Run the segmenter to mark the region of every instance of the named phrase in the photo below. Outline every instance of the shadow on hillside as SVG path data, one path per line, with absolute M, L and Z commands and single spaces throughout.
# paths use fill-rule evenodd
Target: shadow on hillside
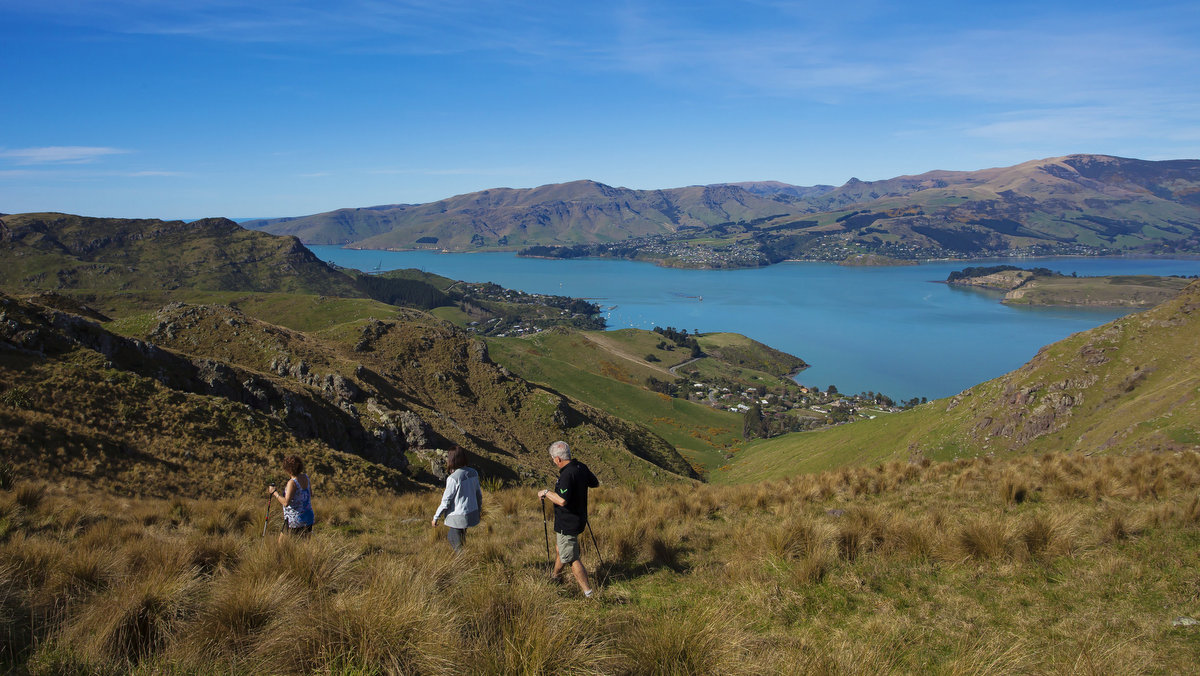
M 629 581 L 663 571 L 668 571 L 679 574 L 691 572 L 691 566 L 682 560 L 682 550 L 676 550 L 667 558 L 644 561 L 630 561 L 626 560 L 614 561 L 605 558 L 602 566 L 599 563 L 592 547 L 588 547 L 582 558 L 593 584 L 605 585 L 621 581 Z M 535 570 L 544 573 L 548 571 L 549 565 L 545 560 L 540 562 L 527 564 L 523 567 L 528 570 Z M 566 570 L 562 574 L 562 581 L 575 584 Z M 552 548 L 550 556 L 554 555 Z

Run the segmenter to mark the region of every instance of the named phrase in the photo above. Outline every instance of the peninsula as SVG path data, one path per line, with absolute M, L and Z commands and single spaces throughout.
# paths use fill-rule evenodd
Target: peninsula
M 1084 277 L 1063 274 L 1043 268 L 1024 269 L 1014 266 L 1004 265 L 988 267 L 970 267 L 950 274 L 946 282 L 953 285 L 988 289 L 1003 292 L 1002 302 L 1011 305 L 1043 305 L 1147 308 L 1161 303 L 1174 297 L 1193 280 L 1177 276 L 1123 275 Z

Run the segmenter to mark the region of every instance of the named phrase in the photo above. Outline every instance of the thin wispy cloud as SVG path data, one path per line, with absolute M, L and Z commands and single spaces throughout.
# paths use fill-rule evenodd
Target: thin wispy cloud
M 124 171 L 77 169 L 67 166 L 33 169 L 0 170 L 0 177 L 11 178 L 28 178 L 75 181 L 109 178 L 165 178 L 194 176 L 187 172 L 158 170 Z
M 1177 69 L 1178 76 L 1167 79 L 1181 85 L 1194 81 L 1200 59 L 1200 46 L 1185 27 L 1160 25 L 1150 21 L 1098 22 L 1067 26 L 1049 19 L 1010 22 L 1008 27 L 981 29 L 899 30 L 858 34 L 851 25 L 830 33 L 815 29 L 812 23 L 791 26 L 693 27 L 644 17 L 639 9 L 622 18 L 620 38 L 612 43 L 607 65 L 670 81 L 705 82 L 713 91 L 739 91 L 784 97 L 816 97 L 836 93 L 847 96 L 880 94 L 937 97 L 965 96 L 985 100 L 1052 100 L 1074 104 L 1122 90 L 1153 88 L 1164 82 L 1164 69 Z
M 1078 142 L 1087 140 L 1124 138 L 1138 133 L 1145 120 L 1131 117 L 1119 109 L 1096 107 L 1073 107 L 1071 108 L 1015 111 L 1002 115 L 995 121 L 964 128 L 963 132 L 969 136 L 1002 141 L 1038 141 L 1055 140 L 1063 142 Z
M 123 149 L 107 147 L 72 146 L 47 146 L 41 147 L 6 149 L 0 149 L 0 158 L 10 160 L 14 163 L 24 165 L 47 164 L 78 164 L 94 162 L 106 156 L 124 154 L 131 152 Z
M 1078 8 L 1017 10 L 984 28 L 947 22 L 938 26 L 904 25 L 904 15 L 897 15 L 895 27 L 859 27 L 851 20 L 831 30 L 827 21 L 796 20 L 792 25 L 690 26 L 684 21 L 666 21 L 641 5 L 622 14 L 620 39 L 613 42 L 604 65 L 658 81 L 664 87 L 704 91 L 715 97 L 809 102 L 832 107 L 926 107 L 933 119 L 941 118 L 942 134 L 957 131 L 966 137 L 1011 143 L 1076 142 L 1082 149 L 1120 138 L 1189 136 L 1200 113 L 1200 43 L 1193 37 L 1200 28 L 1200 12 L 1188 12 L 1168 22 L 1168 13 L 1140 7 L 1094 16 Z M 961 118 L 947 129 L 944 118 L 949 111 Z M 857 10 L 871 12 L 870 2 Z
M 431 176 L 507 176 L 528 173 L 526 168 L 514 167 L 510 168 L 494 168 L 490 169 L 472 168 L 445 168 L 441 169 L 421 168 L 386 168 L 368 169 L 366 173 L 376 175 L 408 175 Z
M 148 170 L 144 171 L 139 171 L 116 174 L 118 175 L 135 178 L 148 177 L 180 177 L 190 175 L 185 172 L 155 170 Z
M 1178 69 L 1177 83 L 1187 83 L 1200 61 L 1200 45 L 1192 37 L 1200 19 L 1193 11 L 1190 23 L 1158 19 L 1153 7 L 1135 8 L 1094 21 L 1077 7 L 1020 7 L 988 29 L 946 21 L 933 25 L 910 21 L 909 14 L 876 2 L 846 2 L 829 11 L 761 0 L 747 0 L 729 7 L 731 22 L 691 21 L 678 4 L 618 5 L 616 9 L 564 9 L 521 0 L 479 3 L 468 0 L 354 0 L 334 6 L 312 0 L 251 4 L 226 0 L 196 0 L 186 3 L 162 3 L 155 0 L 72 0 L 25 8 L 117 32 L 195 37 L 199 39 L 274 44 L 321 44 L 349 51 L 440 54 L 487 51 L 529 61 L 529 68 L 557 67 L 633 73 L 675 88 L 700 89 L 711 95 L 786 97 L 833 103 L 880 94 L 914 98 L 929 97 L 1084 105 L 1116 91 L 1141 91 L 1162 79 L 1165 67 Z
M 517 1 L 480 3 L 469 0 L 390 0 L 352 0 L 334 5 L 314 0 L 295 0 L 271 3 L 248 3 L 225 0 L 194 0 L 184 3 L 165 3 L 154 0 L 72 0 L 36 5 L 0 0 L 0 8 L 51 16 L 64 23 L 97 27 L 116 33 L 175 36 L 239 43 L 340 45 L 348 49 L 416 53 L 447 53 L 501 49 L 539 51 L 541 45 L 556 42 L 553 27 L 544 25 L 544 16 L 557 10 L 533 2 Z M 513 17 L 521 17 L 524 31 L 512 31 Z M 540 35 L 538 40 L 527 39 L 532 32 Z

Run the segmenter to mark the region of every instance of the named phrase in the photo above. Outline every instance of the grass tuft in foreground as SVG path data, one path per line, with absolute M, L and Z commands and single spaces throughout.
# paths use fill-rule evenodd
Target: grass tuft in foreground
M 586 536 L 584 559 L 602 588 L 599 599 L 583 599 L 574 585 L 549 582 L 541 517 L 531 489 L 489 489 L 483 523 L 471 531 L 464 555 L 453 556 L 441 532 L 427 526 L 437 493 L 318 500 L 318 532 L 309 540 L 259 538 L 258 500 L 136 500 L 77 494 L 21 483 L 0 492 L 0 642 L 3 667 L 33 673 L 562 673 L 628 674 L 771 673 L 1184 673 L 1200 662 L 1200 632 L 1171 624 L 1176 617 L 1200 617 L 1195 577 L 1200 557 L 1200 454 L 1185 452 L 1098 458 L 1070 455 L 886 464 L 740 486 L 601 487 L 592 494 L 593 526 L 605 565 Z

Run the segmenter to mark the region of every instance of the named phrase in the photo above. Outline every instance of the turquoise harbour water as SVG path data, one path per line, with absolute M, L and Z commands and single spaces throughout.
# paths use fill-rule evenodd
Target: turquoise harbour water
M 913 266 L 869 268 L 798 262 L 745 270 L 682 270 L 623 260 L 587 259 L 569 261 L 520 258 L 510 253 L 453 254 L 348 250 L 329 246 L 311 246 L 315 254 L 330 263 L 364 270 L 414 268 L 466 281 L 490 281 L 514 289 L 587 298 L 602 305 L 610 328 L 669 326 L 690 330 L 738 332 L 800 357 L 812 365 L 796 377 L 799 382 L 824 388 L 834 383 L 841 392 L 880 391 L 898 400 L 915 396 L 944 397 L 1017 368 L 1034 356 L 1040 347 L 1124 315 L 1122 310 L 1008 307 L 999 302 L 999 295 L 936 283 L 965 266 L 1005 263 L 1087 275 L 1131 274 L 1200 275 L 1200 259 L 1070 258 L 975 262 L 936 262 Z

